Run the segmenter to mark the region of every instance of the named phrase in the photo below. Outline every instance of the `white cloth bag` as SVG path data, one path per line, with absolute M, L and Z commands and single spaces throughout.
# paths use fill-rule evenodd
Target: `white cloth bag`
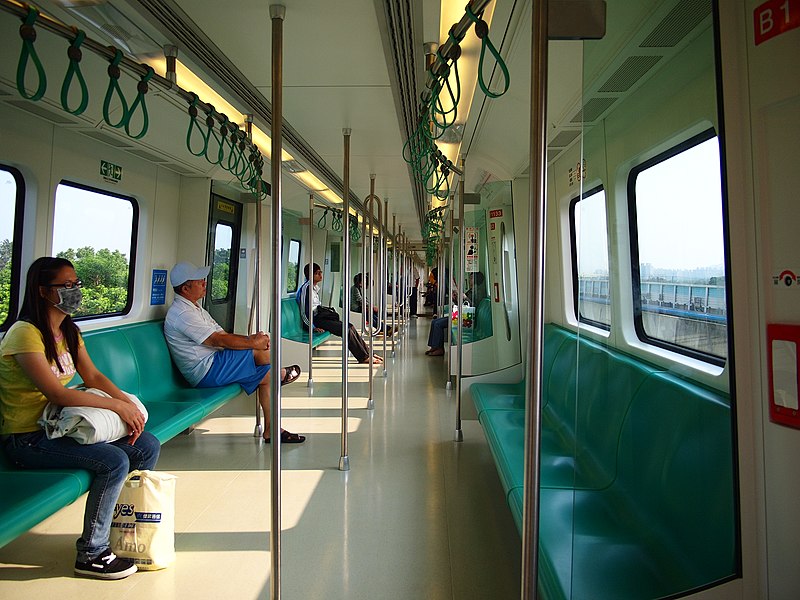
M 38 422 L 44 429 L 48 438 L 53 439 L 60 437 L 72 437 L 81 444 L 90 444 L 115 441 L 129 435 L 128 426 L 113 410 L 103 408 L 82 406 L 60 406 L 48 402 Z M 143 415 L 146 423 L 148 417 L 147 410 L 138 398 L 132 394 L 123 392 L 137 407 Z M 111 398 L 106 392 L 95 388 L 88 388 L 82 391 L 104 397 Z
M 173 562 L 175 557 L 174 542 L 174 515 L 176 476 L 168 473 L 146 470 L 134 470 L 129 475 L 124 484 L 117 502 L 111 527 L 110 542 L 111 549 L 117 556 L 133 559 L 140 570 L 156 570 L 165 568 Z

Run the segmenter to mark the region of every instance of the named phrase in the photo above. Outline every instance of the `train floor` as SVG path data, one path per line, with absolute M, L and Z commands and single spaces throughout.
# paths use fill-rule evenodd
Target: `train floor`
M 354 364 L 350 370 L 349 472 L 339 471 L 341 419 L 340 347 L 328 341 L 314 363 L 314 392 L 310 395 L 305 376 L 283 389 L 283 427 L 309 436 L 305 443 L 282 448 L 282 478 L 281 597 L 289 600 L 312 599 L 449 600 L 511 599 L 519 596 L 520 542 L 480 426 L 476 421 L 463 421 L 464 442 L 454 443 L 455 397 L 446 390 L 445 360 L 424 355 L 430 319 L 413 319 L 394 359 L 387 358 L 387 377 L 374 378 L 374 411 L 367 411 L 368 367 Z M 210 416 L 190 433 L 165 443 L 157 469 L 176 474 L 176 563 L 162 571 L 140 572 L 115 583 L 73 577 L 74 541 L 79 534 L 84 501 L 77 501 L 0 550 L 0 595 L 4 600 L 33 598 L 184 599 L 235 598 L 241 600 L 270 597 L 270 448 L 252 436 L 254 397 L 241 396 Z

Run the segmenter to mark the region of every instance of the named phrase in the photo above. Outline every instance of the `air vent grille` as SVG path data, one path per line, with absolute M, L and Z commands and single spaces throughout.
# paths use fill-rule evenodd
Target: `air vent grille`
M 644 40 L 640 45 L 641 48 L 670 48 L 675 46 L 682 40 L 712 12 L 712 0 L 683 0 L 678 3 Z
M 616 102 L 618 98 L 614 97 L 602 97 L 598 98 L 592 98 L 584 105 L 583 110 L 579 111 L 571 121 L 571 123 L 592 122 L 597 119 Z
M 39 104 L 23 100 L 6 100 L 8 104 L 23 110 L 54 123 L 61 125 L 72 125 L 77 124 L 75 120 L 63 114 L 48 109 Z
M 177 165 L 173 163 L 162 163 L 159 165 L 180 174 L 189 175 L 194 174 L 194 171 L 191 170 L 182 166 Z
M 128 151 L 129 153 L 144 159 L 150 162 L 157 163 L 161 163 L 165 162 L 165 159 L 145 150 L 137 149 L 132 149 Z
M 598 92 L 611 93 L 619 93 L 627 91 L 642 77 L 661 60 L 662 56 L 647 55 L 643 56 L 632 56 L 627 58 L 624 62 L 609 78 L 602 86 Z
M 81 131 L 82 134 L 86 136 L 110 145 L 116 147 L 126 149 L 134 147 L 119 138 L 117 138 L 97 130 L 91 130 L 89 131 Z
M 551 162 L 556 159 L 561 152 L 561 150 L 559 149 L 548 148 L 547 151 L 547 163 Z M 529 169 L 530 168 L 526 169 L 525 174 L 529 173 Z
M 549 147 L 553 147 L 562 148 L 567 146 L 575 140 L 580 134 L 580 130 L 563 130 L 556 135 L 548 144 Z

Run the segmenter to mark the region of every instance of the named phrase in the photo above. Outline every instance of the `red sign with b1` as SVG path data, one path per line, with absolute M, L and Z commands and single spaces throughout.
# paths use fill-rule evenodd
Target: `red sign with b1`
M 800 0 L 769 0 L 754 9 L 754 40 L 756 46 L 785 32 L 800 27 Z

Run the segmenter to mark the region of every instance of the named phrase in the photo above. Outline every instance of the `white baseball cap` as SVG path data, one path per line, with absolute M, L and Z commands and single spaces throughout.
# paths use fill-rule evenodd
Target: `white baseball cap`
M 210 271 L 210 266 L 197 267 L 191 263 L 187 262 L 180 262 L 173 267 L 170 273 L 170 279 L 172 287 L 177 287 L 188 281 L 205 279 L 208 275 Z

